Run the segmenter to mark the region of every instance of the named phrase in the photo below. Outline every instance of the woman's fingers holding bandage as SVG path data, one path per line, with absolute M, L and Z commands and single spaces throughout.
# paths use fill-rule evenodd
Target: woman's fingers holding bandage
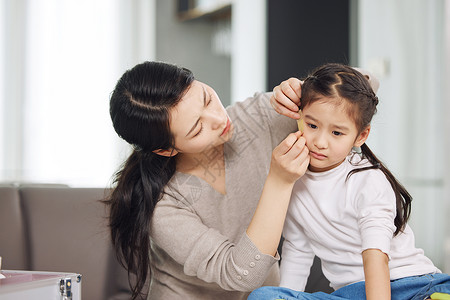
M 270 172 L 277 176 L 286 183 L 293 183 L 306 172 L 309 162 L 309 152 L 307 147 L 305 138 L 301 136 L 301 132 L 292 133 L 273 150 L 272 155 L 271 167 Z
M 273 108 L 279 113 L 294 119 L 299 119 L 300 117 L 299 113 L 298 113 L 301 95 L 301 86 L 302 82 L 298 79 L 293 77 L 284 81 L 273 89 L 273 93 L 270 99 L 270 102 Z

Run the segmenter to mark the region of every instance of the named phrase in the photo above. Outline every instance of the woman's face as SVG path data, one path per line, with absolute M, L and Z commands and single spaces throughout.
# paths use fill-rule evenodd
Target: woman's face
M 188 154 L 201 153 L 222 144 L 226 142 L 232 137 L 233 127 L 228 115 L 219 98 L 213 89 L 207 85 L 198 81 L 194 81 L 179 103 L 170 111 L 170 127 L 175 139 L 175 147 L 178 152 Z

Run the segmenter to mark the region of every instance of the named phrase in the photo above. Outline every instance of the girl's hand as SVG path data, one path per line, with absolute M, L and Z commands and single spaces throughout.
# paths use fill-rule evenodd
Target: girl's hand
M 300 131 L 289 134 L 287 138 L 284 140 L 273 150 L 272 155 L 269 177 L 273 177 L 286 184 L 292 184 L 305 173 L 310 161 L 309 152 L 308 148 L 306 146 L 306 139 L 300 135 L 302 135 Z
M 270 103 L 275 110 L 278 113 L 297 120 L 300 118 L 299 109 L 301 94 L 301 85 L 303 82 L 296 78 L 291 78 L 284 81 L 273 89 L 273 93 L 270 99 Z

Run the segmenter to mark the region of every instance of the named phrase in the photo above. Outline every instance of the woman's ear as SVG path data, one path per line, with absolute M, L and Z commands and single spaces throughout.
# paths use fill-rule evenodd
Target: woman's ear
M 178 155 L 178 151 L 172 148 L 167 150 L 161 149 L 159 149 L 152 151 L 156 154 L 167 157 L 171 157 L 176 155 L 177 153 Z
M 359 147 L 365 143 L 369 135 L 371 127 L 369 125 L 361 132 L 355 141 L 354 145 L 355 147 Z

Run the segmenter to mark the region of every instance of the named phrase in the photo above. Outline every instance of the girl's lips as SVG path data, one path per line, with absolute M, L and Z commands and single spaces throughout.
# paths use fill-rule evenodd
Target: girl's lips
M 324 160 L 326 157 L 325 155 L 318 153 L 310 151 L 310 155 L 316 159 L 320 160 Z
M 227 122 L 226 126 L 223 131 L 221 135 L 222 136 L 226 134 L 229 130 L 231 125 L 231 123 L 228 117 L 227 118 Z

